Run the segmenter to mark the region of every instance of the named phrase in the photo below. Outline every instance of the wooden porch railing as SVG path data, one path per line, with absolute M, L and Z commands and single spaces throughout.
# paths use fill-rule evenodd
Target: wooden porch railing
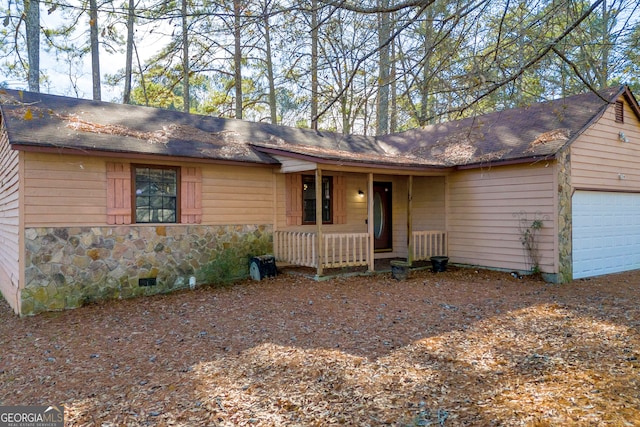
M 368 258 L 369 238 L 367 233 L 332 233 L 328 234 L 323 234 L 324 252 L 323 263 L 323 267 L 329 268 L 368 265 Z
M 274 231 L 274 255 L 276 260 L 300 266 L 317 267 L 316 246 L 316 234 L 311 232 L 279 231 Z
M 323 234 L 321 251 L 323 268 L 334 268 L 352 266 L 368 265 L 369 241 L 367 233 L 328 233 Z M 297 265 L 317 268 L 316 239 L 316 234 L 312 232 L 277 231 L 274 234 L 274 252 L 277 260 Z
M 367 233 L 327 233 L 323 235 L 320 251 L 322 255 L 322 268 L 338 268 L 342 267 L 368 265 L 369 245 L 369 238 Z M 317 268 L 316 234 L 312 232 L 282 231 L 275 231 L 274 236 L 274 253 L 277 260 L 296 265 Z M 428 260 L 433 256 L 447 256 L 447 232 L 439 230 L 413 231 L 413 260 Z
M 444 231 L 437 231 L 415 231 L 412 233 L 413 237 L 413 260 L 427 260 L 434 256 L 447 256 L 447 233 Z

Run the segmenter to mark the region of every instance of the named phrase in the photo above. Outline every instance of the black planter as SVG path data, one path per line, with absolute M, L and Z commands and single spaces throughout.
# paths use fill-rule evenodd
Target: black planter
M 447 266 L 449 258 L 445 256 L 435 256 L 430 258 L 430 260 L 432 264 L 432 271 L 435 272 L 442 272 L 446 271 Z

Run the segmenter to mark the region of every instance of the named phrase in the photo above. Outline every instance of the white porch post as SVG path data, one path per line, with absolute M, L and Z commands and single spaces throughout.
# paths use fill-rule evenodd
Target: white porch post
M 368 271 L 373 272 L 375 268 L 375 262 L 374 258 L 375 250 L 374 222 L 373 205 L 373 173 L 368 173 L 367 190 L 367 218 L 369 241 L 368 267 Z
M 322 171 L 318 165 L 315 172 L 315 193 L 316 203 L 315 207 L 316 229 L 316 235 L 317 239 L 316 244 L 316 252 L 317 274 L 319 278 L 323 272 L 323 256 L 322 252 L 324 248 L 322 237 L 322 224 L 323 220 L 322 215 L 322 208 L 323 204 L 322 193 Z

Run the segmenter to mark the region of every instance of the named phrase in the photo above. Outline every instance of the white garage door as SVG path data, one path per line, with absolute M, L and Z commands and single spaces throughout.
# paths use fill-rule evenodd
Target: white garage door
M 572 240 L 573 248 L 573 275 L 574 279 L 594 276 L 636 269 L 640 269 L 640 194 L 585 191 L 576 191 L 573 196 L 573 236 Z

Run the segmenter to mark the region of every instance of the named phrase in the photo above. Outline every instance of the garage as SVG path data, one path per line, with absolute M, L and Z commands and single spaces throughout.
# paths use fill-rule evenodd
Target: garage
M 572 239 L 573 251 L 573 278 L 575 279 L 625 271 L 635 269 L 640 269 L 640 194 L 616 192 L 584 191 L 576 191 L 572 197 L 573 219 Z

